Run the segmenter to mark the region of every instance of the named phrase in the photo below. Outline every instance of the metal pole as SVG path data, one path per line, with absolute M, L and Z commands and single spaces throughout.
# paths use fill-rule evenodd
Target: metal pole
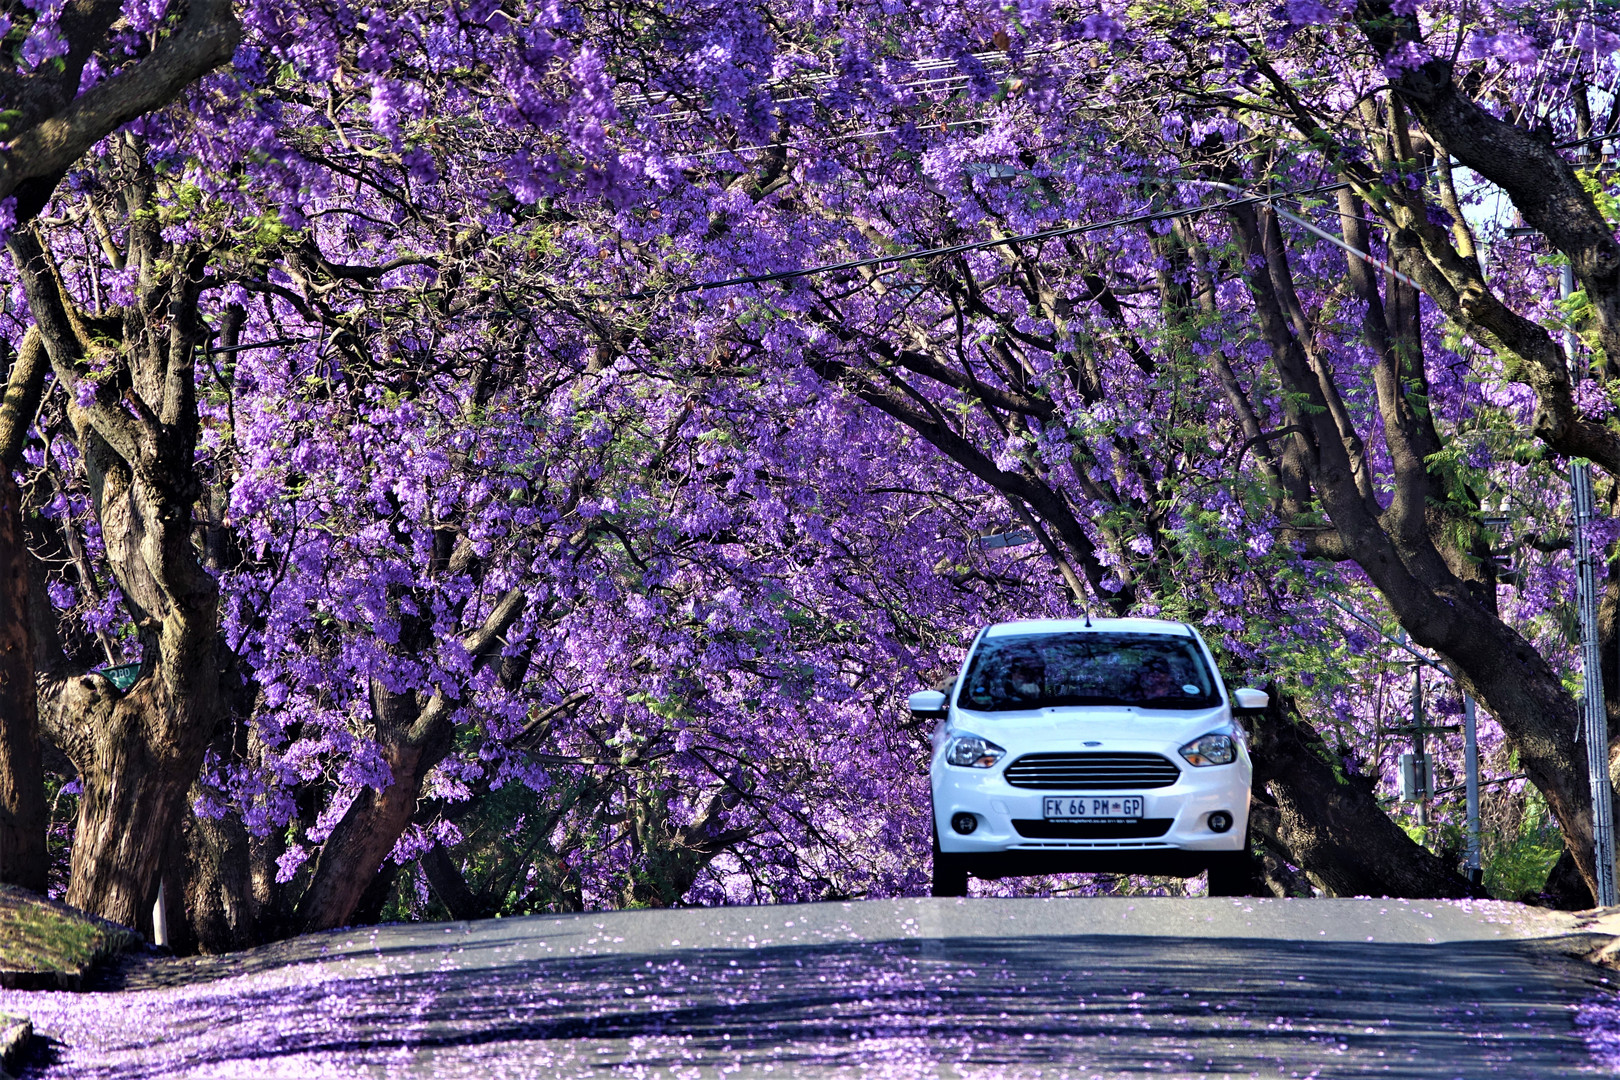
M 1466 864 L 1468 877 L 1476 886 L 1482 882 L 1478 756 L 1475 701 L 1470 694 L 1464 694 L 1465 742 L 1466 830 Z
M 1422 682 L 1422 665 L 1413 664 L 1412 706 L 1413 724 L 1412 740 L 1418 768 L 1422 771 L 1418 812 L 1418 824 L 1426 830 L 1429 825 L 1429 793 L 1433 787 L 1427 764 L 1424 725 Z
M 1583 461 L 1571 464 L 1571 484 L 1574 505 L 1578 603 L 1582 634 L 1583 694 L 1583 717 L 1592 805 L 1595 871 L 1598 885 L 1596 901 L 1600 907 L 1610 907 L 1620 901 L 1616 893 L 1614 831 L 1609 777 L 1607 773 L 1608 735 L 1597 631 L 1596 593 L 1592 554 L 1586 530 L 1592 516 L 1593 497 L 1589 465 Z
M 1577 599 L 1582 641 L 1583 691 L 1583 732 L 1586 745 L 1593 820 L 1593 836 L 1597 902 L 1600 907 L 1614 906 L 1620 899 L 1616 889 L 1614 827 L 1608 771 L 1608 733 L 1598 639 L 1597 602 L 1593 558 L 1587 530 L 1593 516 L 1594 499 L 1589 463 L 1578 459 L 1570 465 L 1577 585 Z M 1578 383 L 1582 376 L 1582 365 L 1577 360 L 1575 334 L 1566 328 L 1563 338 L 1572 380 Z M 1573 290 L 1573 270 L 1567 262 L 1560 275 L 1560 296 L 1567 299 Z

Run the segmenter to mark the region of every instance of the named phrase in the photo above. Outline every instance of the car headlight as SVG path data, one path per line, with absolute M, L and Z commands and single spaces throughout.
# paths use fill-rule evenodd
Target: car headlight
M 1189 763 L 1196 767 L 1231 764 L 1236 758 L 1236 745 L 1232 735 L 1224 733 L 1207 733 L 1179 748 L 1179 752 Z
M 949 764 L 964 767 L 986 769 L 991 767 L 1007 753 L 1004 748 L 990 741 L 975 735 L 959 735 L 951 739 L 946 747 L 945 758 Z

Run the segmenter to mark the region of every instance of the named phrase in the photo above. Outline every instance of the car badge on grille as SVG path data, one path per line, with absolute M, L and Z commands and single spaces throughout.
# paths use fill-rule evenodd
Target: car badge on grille
M 1086 741 L 1082 744 L 1089 747 L 1093 747 L 1102 745 L 1101 741 Z

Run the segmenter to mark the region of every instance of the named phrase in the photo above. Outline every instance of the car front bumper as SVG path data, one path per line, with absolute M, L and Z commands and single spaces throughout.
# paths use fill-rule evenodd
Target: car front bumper
M 1197 768 L 1179 765 L 1180 777 L 1173 785 L 1156 788 L 1122 788 L 1115 790 L 1071 790 L 1037 789 L 1010 785 L 1003 776 L 1006 765 L 1018 756 L 1010 754 L 993 768 L 984 770 L 950 766 L 936 759 L 932 771 L 932 799 L 940 851 L 950 854 L 988 857 L 1038 854 L 1174 856 L 1180 853 L 1195 856 L 1242 850 L 1245 845 L 1252 770 L 1245 755 L 1230 765 Z M 1144 808 L 1140 822 L 1102 822 L 1075 827 L 1044 821 L 1043 798 L 1055 796 L 1141 796 Z M 972 813 L 977 823 L 972 833 L 962 834 L 951 826 L 954 815 Z M 1209 818 L 1215 811 L 1229 813 L 1234 821 L 1224 833 L 1210 829 Z M 1113 860 L 1120 863 L 1152 862 L 1152 858 Z M 1140 749 L 1163 753 L 1161 746 Z

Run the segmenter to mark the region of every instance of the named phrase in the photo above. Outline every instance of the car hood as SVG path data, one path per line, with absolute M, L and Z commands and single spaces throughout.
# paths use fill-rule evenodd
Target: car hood
M 1091 706 L 1087 707 L 1056 707 L 1024 711 L 990 712 L 954 711 L 952 722 L 953 733 L 965 731 L 1007 745 L 1009 749 L 1021 748 L 1033 741 L 1053 750 L 1080 749 L 1088 742 L 1101 742 L 1100 746 L 1087 748 L 1101 750 L 1133 744 L 1170 742 L 1179 745 L 1226 724 L 1227 712 L 1223 706 L 1196 710 L 1169 710 Z

